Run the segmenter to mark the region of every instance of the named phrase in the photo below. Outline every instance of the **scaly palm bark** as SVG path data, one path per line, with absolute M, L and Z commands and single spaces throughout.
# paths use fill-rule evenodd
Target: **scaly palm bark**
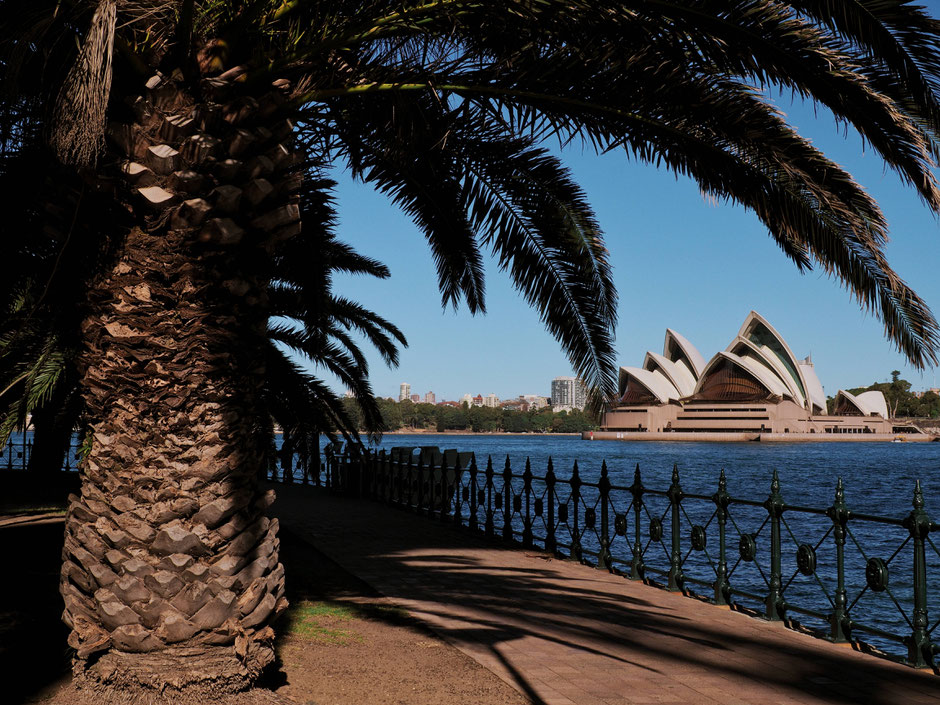
M 85 347 L 79 363 L 86 411 L 92 422 L 80 496 L 71 497 L 67 520 L 62 587 L 78 679 L 106 684 L 234 690 L 248 686 L 273 658 L 270 618 L 285 608 L 283 567 L 278 562 L 276 524 L 263 516 L 270 499 L 257 486 L 270 428 L 256 412 L 262 401 L 267 323 L 266 292 L 270 248 L 297 229 L 298 209 L 289 172 L 292 161 L 288 129 L 272 131 L 255 123 L 258 106 L 254 101 L 199 100 L 173 81 L 157 79 L 143 97 L 138 119 L 113 128 L 126 152 L 125 172 L 141 205 L 151 210 L 151 232 L 136 228 L 126 238 L 110 271 L 91 286 L 91 312 L 82 324 Z M 222 97 L 228 85 L 218 81 L 211 89 Z M 265 98 L 279 102 L 277 88 Z

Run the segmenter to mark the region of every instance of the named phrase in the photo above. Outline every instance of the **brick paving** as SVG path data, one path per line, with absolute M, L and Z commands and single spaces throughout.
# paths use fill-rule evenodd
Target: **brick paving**
M 284 527 L 307 540 L 357 576 L 425 622 L 440 635 L 528 696 L 536 705 L 630 705 L 664 703 L 740 705 L 852 704 L 889 705 L 940 705 L 940 676 L 928 671 L 920 671 L 803 634 L 769 622 L 534 551 L 502 547 L 461 530 L 373 502 L 332 496 L 312 488 L 279 486 L 274 511 Z

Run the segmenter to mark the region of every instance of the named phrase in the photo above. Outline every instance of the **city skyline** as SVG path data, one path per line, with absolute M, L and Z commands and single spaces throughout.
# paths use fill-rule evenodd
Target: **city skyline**
M 615 346 L 617 367 L 642 358 L 650 340 L 658 338 L 666 324 L 680 331 L 701 349 L 716 350 L 725 346 L 724 331 L 736 327 L 750 309 L 762 311 L 802 355 L 811 355 L 828 394 L 887 380 L 896 368 L 917 390 L 939 386 L 935 369 L 921 373 L 911 368 L 885 339 L 882 324 L 864 312 L 838 283 L 816 269 L 802 276 L 773 243 L 756 217 L 738 206 L 706 201 L 691 180 L 626 160 L 621 153 L 595 157 L 571 149 L 559 153 L 585 191 L 605 232 L 612 266 L 621 301 Z M 487 316 L 470 316 L 465 307 L 442 309 L 432 255 L 414 225 L 382 195 L 351 181 L 347 174 L 334 172 L 340 209 L 339 237 L 390 267 L 392 277 L 384 282 L 349 276 L 336 277 L 336 290 L 394 322 L 407 336 L 410 346 L 401 351 L 399 368 L 388 370 L 374 351 L 364 344 L 374 390 L 379 396 L 396 398 L 400 380 L 408 380 L 419 393 L 434 389 L 438 399 L 459 399 L 464 393 L 515 396 L 534 393 L 549 395 L 552 377 L 574 374 L 558 343 L 544 330 L 537 313 L 523 302 L 494 258 L 486 256 Z M 883 206 L 893 237 L 887 248 L 889 263 L 936 312 L 940 311 L 940 278 L 936 274 L 940 243 L 935 219 L 910 190 L 869 151 L 863 151 L 860 139 L 853 131 L 844 139 L 825 109 L 799 104 L 780 103 L 802 132 L 844 165 Z

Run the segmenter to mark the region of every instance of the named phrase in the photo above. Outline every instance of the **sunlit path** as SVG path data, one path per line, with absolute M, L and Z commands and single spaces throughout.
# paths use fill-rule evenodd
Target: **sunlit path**
M 534 702 L 549 705 L 625 705 L 629 703 L 781 703 L 867 703 L 880 705 L 940 703 L 940 678 L 785 629 L 780 626 L 533 551 L 505 549 L 429 519 L 394 510 L 374 502 L 336 497 L 307 488 L 279 486 L 275 511 L 286 528 L 305 537 L 345 567 L 425 621 L 454 644 L 529 696 Z

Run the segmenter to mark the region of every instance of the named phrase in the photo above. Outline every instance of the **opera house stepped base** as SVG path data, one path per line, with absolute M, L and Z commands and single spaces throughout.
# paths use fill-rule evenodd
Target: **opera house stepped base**
M 686 338 L 667 328 L 662 355 L 648 351 L 641 367 L 621 367 L 617 400 L 604 415 L 600 431 L 582 434 L 588 440 L 719 441 L 929 441 L 935 438 L 912 426 L 891 421 L 883 393 L 874 390 L 856 396 L 841 389 L 836 396 L 832 415 L 827 412 L 826 397 L 811 360 L 796 358 L 787 343 L 765 319 L 752 310 L 728 347 L 707 361 Z

